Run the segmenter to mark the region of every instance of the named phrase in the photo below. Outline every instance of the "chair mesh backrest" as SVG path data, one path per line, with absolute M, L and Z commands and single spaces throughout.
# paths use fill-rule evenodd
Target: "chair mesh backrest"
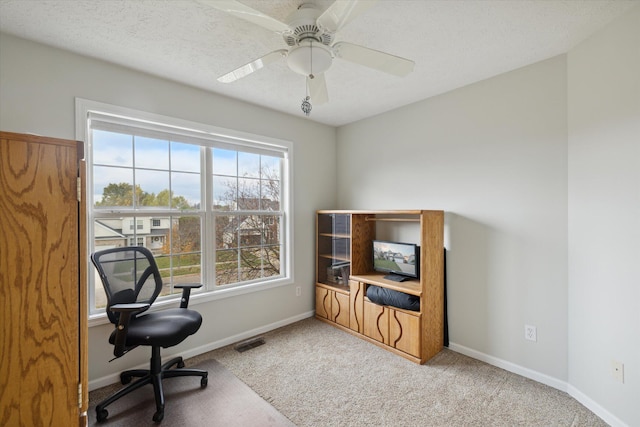
M 110 310 L 111 305 L 126 303 L 145 303 L 152 304 L 160 293 L 162 286 L 162 280 L 152 253 L 144 247 L 124 247 L 95 252 L 91 258 L 100 276 L 107 298 L 107 313 L 111 322 L 117 324 L 118 320 L 118 315 Z

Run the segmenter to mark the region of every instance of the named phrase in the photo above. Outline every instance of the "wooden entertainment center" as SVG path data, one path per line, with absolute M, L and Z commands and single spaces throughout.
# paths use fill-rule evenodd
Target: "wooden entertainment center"
M 444 338 L 444 212 L 435 210 L 359 211 L 343 210 L 319 210 L 316 219 L 316 318 L 420 364 L 424 363 L 442 350 Z M 376 239 L 389 240 L 405 240 L 409 238 L 420 246 L 419 268 L 421 278 L 398 282 L 385 279 L 383 273 L 374 271 L 372 241 Z M 416 296 L 420 299 L 420 311 L 405 310 L 400 308 L 375 304 L 366 297 L 367 288 L 370 284 Z

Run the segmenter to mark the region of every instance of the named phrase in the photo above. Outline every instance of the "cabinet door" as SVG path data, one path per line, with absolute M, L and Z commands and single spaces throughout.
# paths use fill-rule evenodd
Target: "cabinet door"
M 79 425 L 79 384 L 84 383 L 79 372 L 86 372 L 81 364 L 85 331 L 80 331 L 79 304 L 86 302 L 80 298 L 80 270 L 79 221 L 77 193 L 78 158 L 79 147 L 77 142 L 1 132 L 0 145 L 0 277 L 0 318 L 2 322 L 2 348 L 0 360 L 0 393 L 2 400 L 0 411 L 0 425 L 43 425 L 68 426 Z
M 388 311 L 385 307 L 372 303 L 366 300 L 364 302 L 364 323 L 363 327 L 364 331 L 364 335 L 381 342 L 387 344 L 389 343 L 388 318 Z
M 323 318 L 330 319 L 331 317 L 331 303 L 330 292 L 328 289 L 320 287 L 316 287 L 316 315 Z
M 331 305 L 332 320 L 338 324 L 343 325 L 341 326 L 349 327 L 350 318 L 349 315 L 349 295 L 338 292 L 329 291 L 333 294 Z
M 389 327 L 390 345 L 413 356 L 420 357 L 420 317 L 396 310 L 389 309 Z
M 349 328 L 363 334 L 363 311 L 364 289 L 364 284 L 350 280 L 350 293 L 349 297 L 350 317 Z

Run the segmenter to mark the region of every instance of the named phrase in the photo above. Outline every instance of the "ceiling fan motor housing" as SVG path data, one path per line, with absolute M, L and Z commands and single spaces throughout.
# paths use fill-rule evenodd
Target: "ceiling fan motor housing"
M 303 3 L 288 19 L 288 24 L 293 31 L 283 34 L 285 42 L 291 47 L 287 57 L 287 63 L 291 70 L 297 73 L 311 78 L 324 72 L 331 67 L 333 56 L 329 46 L 333 38 L 333 34 L 324 32 L 318 28 L 316 22 L 321 12 L 314 3 Z
M 305 40 L 310 39 L 328 46 L 333 42 L 333 33 L 322 30 L 317 25 L 317 20 L 321 12 L 314 3 L 304 3 L 287 18 L 287 23 L 291 29 L 283 34 L 284 41 L 287 45 L 292 47 L 298 45 Z

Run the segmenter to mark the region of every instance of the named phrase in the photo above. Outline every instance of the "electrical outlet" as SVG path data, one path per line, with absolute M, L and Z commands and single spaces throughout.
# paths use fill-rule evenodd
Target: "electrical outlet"
M 611 364 L 611 373 L 614 379 L 620 383 L 624 383 L 624 364 L 621 362 L 612 359 Z
M 535 326 L 527 325 L 525 325 L 525 339 L 531 341 L 536 342 L 537 340 L 537 330 Z
M 299 286 L 297 286 L 295 290 L 296 292 L 296 296 L 299 297 L 301 296 L 301 287 Z

